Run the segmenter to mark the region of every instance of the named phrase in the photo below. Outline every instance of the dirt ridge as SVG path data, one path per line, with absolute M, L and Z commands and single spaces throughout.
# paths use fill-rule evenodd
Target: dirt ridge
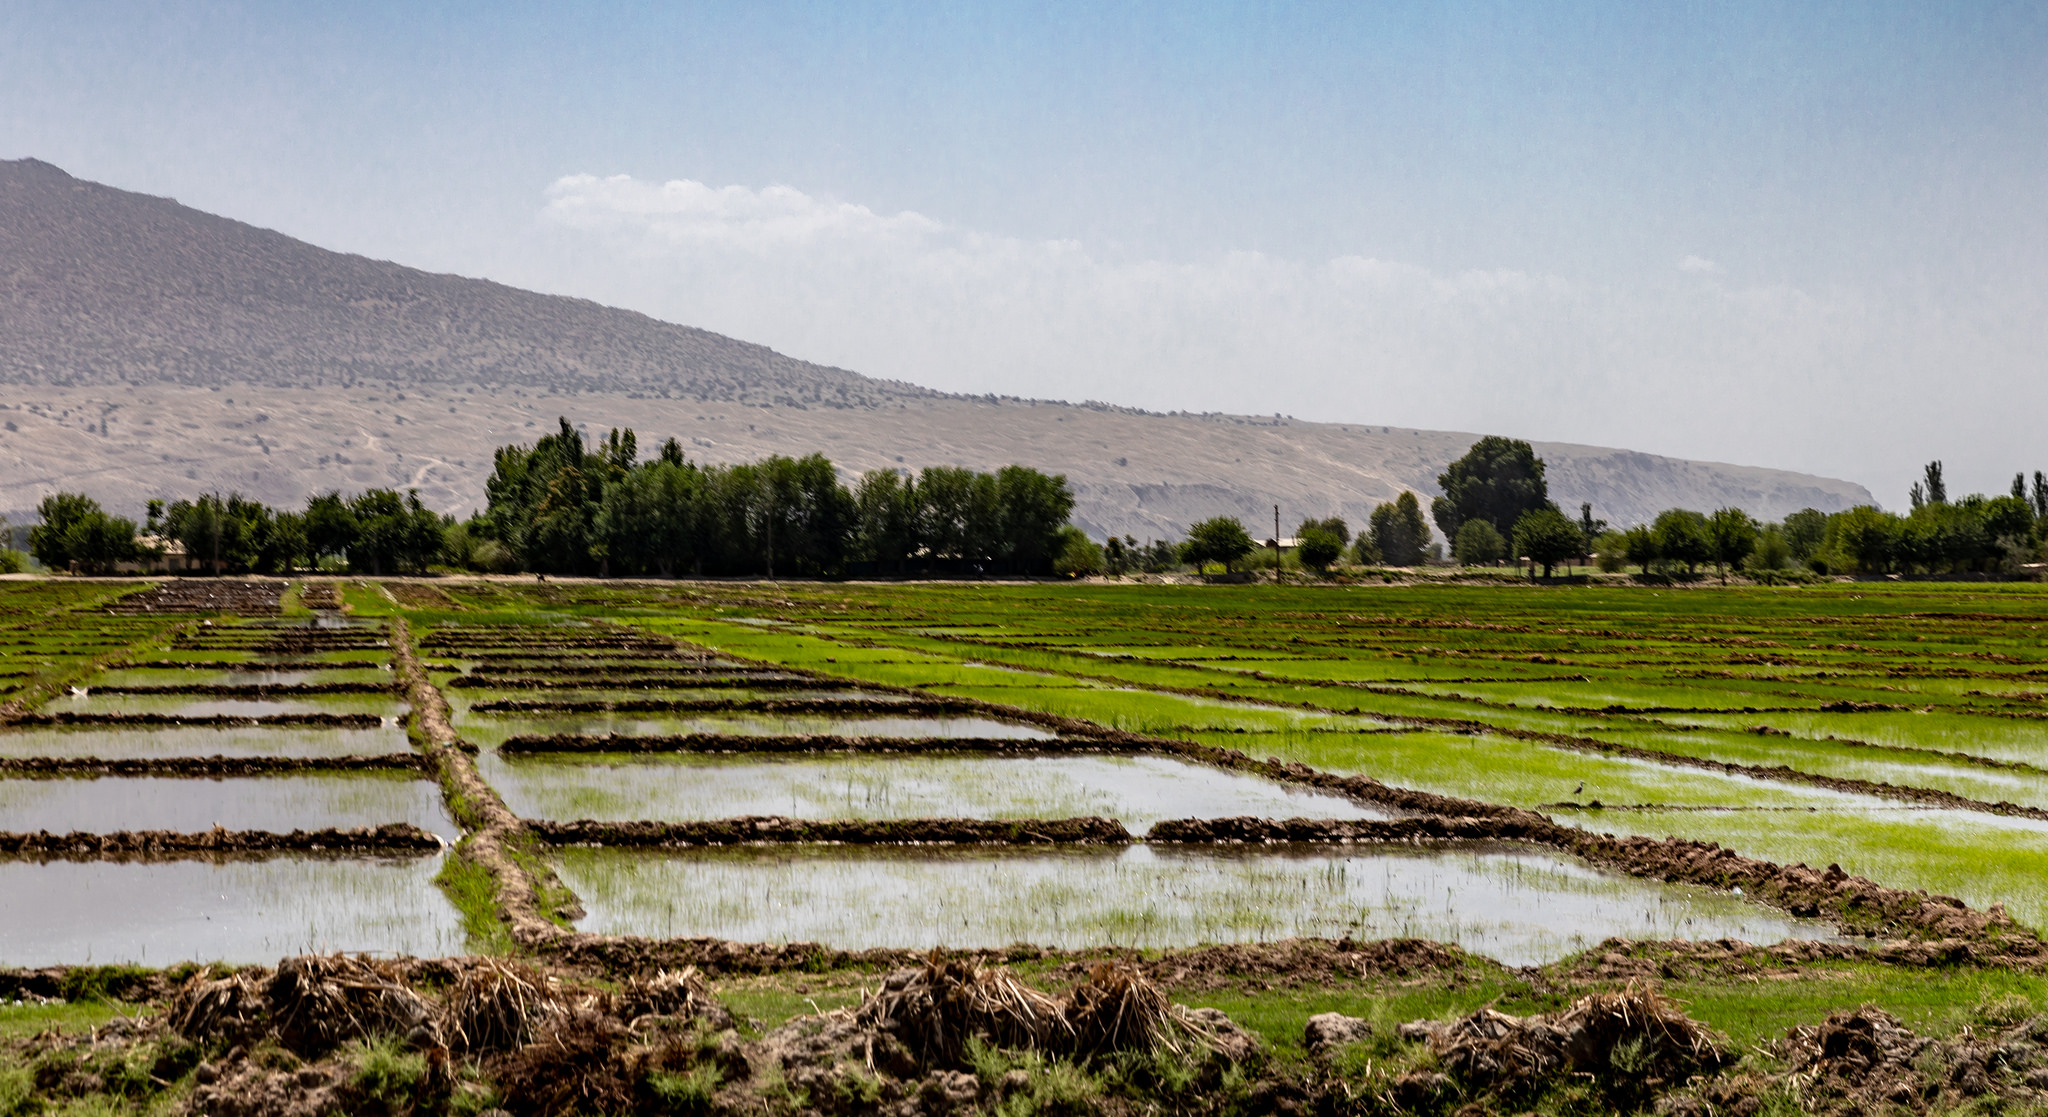
M 1118 820 L 1099 817 L 1048 819 L 981 819 L 959 818 L 815 820 L 770 816 L 745 816 L 725 819 L 684 822 L 642 821 L 609 822 L 586 819 L 562 822 L 527 820 L 527 830 L 541 840 L 556 845 L 586 844 L 609 846 L 677 847 L 730 845 L 756 843 L 903 844 L 1120 844 L 1132 842 L 1133 837 Z

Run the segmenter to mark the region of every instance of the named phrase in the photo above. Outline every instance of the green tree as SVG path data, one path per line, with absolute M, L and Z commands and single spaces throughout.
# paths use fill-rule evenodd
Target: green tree
M 1346 541 L 1327 527 L 1318 524 L 1307 528 L 1298 537 L 1298 557 L 1303 564 L 1319 571 L 1325 571 L 1343 555 Z
M 1548 506 L 1547 485 L 1544 478 L 1544 464 L 1527 442 L 1488 435 L 1476 441 L 1463 457 L 1452 463 L 1437 479 L 1443 494 L 1432 503 L 1432 517 L 1446 538 L 1455 539 L 1464 522 L 1484 518 L 1505 538 L 1510 535 L 1524 513 Z
M 1747 568 L 1757 571 L 1779 571 L 1787 569 L 1793 560 L 1790 542 L 1782 525 L 1773 524 L 1763 527 L 1758 534 L 1756 547 L 1746 561 Z
M 1523 513 L 1515 526 L 1513 537 L 1516 553 L 1543 567 L 1543 577 L 1551 577 L 1554 566 L 1581 554 L 1585 540 L 1581 528 L 1552 505 Z
M 53 570 L 65 570 L 75 561 L 86 570 L 98 569 L 126 556 L 107 557 L 119 549 L 112 538 L 118 535 L 118 523 L 127 523 L 132 547 L 133 522 L 119 521 L 109 525 L 110 518 L 96 500 L 84 494 L 60 492 L 44 498 L 38 505 L 38 522 L 29 532 L 29 551 L 39 562 Z
M 1614 530 L 1603 531 L 1595 541 L 1594 556 L 1600 570 L 1607 573 L 1616 573 L 1622 571 L 1628 561 L 1628 533 Z
M 1783 526 L 1785 540 L 1791 558 L 1804 563 L 1821 551 L 1825 544 L 1828 527 L 1828 516 L 1816 509 L 1806 508 L 1786 516 Z
M 1627 530 L 1624 539 L 1624 554 L 1627 561 L 1638 564 L 1643 574 L 1648 575 L 1652 564 L 1660 562 L 1664 557 L 1660 549 L 1658 538 L 1653 528 L 1647 525 L 1637 525 Z
M 1731 507 L 1723 507 L 1715 511 L 1707 520 L 1707 531 L 1712 559 L 1716 564 L 1725 585 L 1729 567 L 1738 567 L 1756 547 L 1758 538 L 1758 525 L 1744 510 Z
M 1582 554 L 1590 554 L 1594 551 L 1596 541 L 1607 529 L 1607 521 L 1595 518 L 1592 513 L 1592 506 L 1590 502 L 1582 502 L 1579 523 L 1585 542 Z
M 1419 501 L 1413 492 L 1405 491 L 1394 501 L 1377 506 L 1370 516 L 1369 531 L 1382 562 L 1395 566 L 1411 567 L 1422 563 L 1425 549 L 1430 541 L 1429 527 L 1422 514 Z
M 442 552 L 444 526 L 440 517 L 423 506 L 415 489 L 402 497 L 393 489 L 372 489 L 350 500 L 350 511 L 360 530 L 347 555 L 351 569 L 376 575 L 421 572 Z
M 1896 559 L 1902 534 L 1903 520 L 1897 516 L 1868 505 L 1854 507 L 1836 516 L 1831 525 L 1837 549 L 1856 563 L 1859 570 L 1865 573 L 1879 573 L 1889 570 Z
M 1708 533 L 1706 517 L 1697 512 L 1683 509 L 1670 509 L 1658 515 L 1652 526 L 1660 559 L 1664 562 L 1685 564 L 1688 572 L 1696 571 L 1699 564 L 1709 560 L 1713 553 L 1712 543 Z
M 913 481 L 895 469 L 880 469 L 863 474 L 854 494 L 856 521 L 854 552 L 857 560 L 875 563 L 878 568 L 904 574 L 908 562 L 920 547 L 917 519 L 917 498 Z
M 1075 501 L 1065 475 L 1049 475 L 1022 465 L 1003 466 L 995 475 L 999 514 L 997 555 L 1016 574 L 1042 574 L 1051 572 L 1054 563 L 1073 539 L 1064 532 Z
M 1506 542 L 1490 522 L 1482 519 L 1472 519 L 1460 527 L 1453 546 L 1453 553 L 1459 562 L 1468 565 L 1492 565 L 1502 558 L 1506 549 Z
M 304 516 L 307 557 L 316 569 L 323 558 L 344 558 L 355 543 L 358 526 L 348 504 L 336 490 L 310 498 Z
M 1198 571 L 1211 562 L 1223 563 L 1227 572 L 1254 549 L 1253 541 L 1240 521 L 1234 517 L 1215 517 L 1192 525 L 1182 549 L 1182 559 Z
M 1301 522 L 1294 534 L 1298 538 L 1304 538 L 1312 531 L 1320 529 L 1335 536 L 1341 547 L 1349 544 L 1351 540 L 1350 527 L 1341 516 L 1332 516 L 1321 519 L 1308 518 Z
M 1052 564 L 1052 572 L 1071 578 L 1101 574 L 1105 567 L 1104 551 L 1078 528 L 1068 525 L 1057 530 L 1056 537 L 1058 552 Z

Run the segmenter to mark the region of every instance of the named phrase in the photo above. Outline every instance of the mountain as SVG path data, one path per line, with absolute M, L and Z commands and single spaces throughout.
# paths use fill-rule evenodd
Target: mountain
M 1279 503 L 1285 531 L 1305 515 L 1341 514 L 1355 521 L 1406 487 L 1430 495 L 1436 474 L 1474 439 L 1474 434 L 1217 414 L 1161 414 L 1095 405 L 952 395 L 790 358 L 765 347 L 590 302 L 343 254 L 162 199 L 79 180 L 44 162 L 0 161 L 0 427 L 0 507 L 18 518 L 56 488 L 83 489 L 128 512 L 150 497 L 232 489 L 284 504 L 332 487 L 415 486 L 434 507 L 463 512 L 479 504 L 495 446 L 545 433 L 559 415 L 594 431 L 630 425 L 650 444 L 673 434 L 706 461 L 820 450 L 849 470 L 953 463 L 987 469 L 1014 461 L 1068 474 L 1080 499 L 1075 520 L 1097 535 L 1173 536 L 1203 516 L 1236 513 L 1258 532 Z M 1739 505 L 1770 519 L 1805 506 L 1832 510 L 1871 500 L 1861 485 L 1809 475 L 1538 441 L 1559 504 L 1593 503 L 1597 514 L 1617 523 L 1643 521 L 1664 507 Z

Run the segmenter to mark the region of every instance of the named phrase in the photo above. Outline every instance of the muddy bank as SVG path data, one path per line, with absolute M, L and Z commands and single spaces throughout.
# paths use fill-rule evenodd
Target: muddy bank
M 545 700 L 499 700 L 475 704 L 469 708 L 478 713 L 547 714 L 614 712 L 623 713 L 758 713 L 848 715 L 955 715 L 980 712 L 987 704 L 946 698 L 866 699 L 821 698 L 757 699 L 634 699 L 549 702 Z
M 512 736 L 498 746 L 497 751 L 507 755 L 561 753 L 885 753 L 957 753 L 1023 755 L 1059 755 L 1123 751 L 1093 740 L 998 738 L 976 737 L 887 737 L 827 735 L 754 735 L 700 734 L 645 736 L 556 734 Z
M 338 714 L 304 713 L 259 715 L 200 715 L 186 716 L 145 713 L 94 713 L 60 712 L 56 713 L 24 713 L 14 720 L 14 724 L 33 727 L 59 726 L 172 727 L 246 728 L 264 726 L 357 729 L 381 728 L 385 720 L 376 714 Z
M 267 660 L 262 662 L 173 659 L 157 659 L 142 661 L 130 661 L 109 665 L 109 670 L 140 669 L 170 669 L 204 671 L 264 673 L 292 670 L 376 669 L 388 666 L 390 661 L 383 659 L 325 660 Z
M 104 859 L 128 856 L 169 857 L 223 853 L 306 853 L 421 854 L 438 852 L 444 845 L 438 837 L 413 825 L 400 823 L 369 827 L 288 832 L 211 830 L 201 832 L 139 831 L 48 833 L 0 832 L 0 854 L 50 859 Z
M 646 654 L 630 657 L 635 660 L 655 661 L 651 664 L 623 663 L 555 662 L 540 657 L 509 659 L 480 659 L 465 657 L 465 661 L 472 663 L 471 675 L 509 674 L 515 672 L 529 673 L 544 670 L 552 677 L 601 677 L 625 671 L 648 677 L 666 677 L 687 678 L 705 675 L 720 675 L 749 670 L 747 665 L 724 662 L 700 662 L 704 657 L 688 653 L 677 652 L 668 657 Z M 811 677 L 779 667 L 774 673 Z M 672 657 L 673 663 L 659 662 Z
M 445 697 L 430 682 L 412 648 L 409 627 L 402 618 L 393 618 L 389 630 L 395 670 L 405 691 L 428 757 L 435 767 L 452 813 L 467 834 L 455 855 L 487 871 L 496 886 L 496 914 L 519 944 L 530 949 L 570 933 L 547 918 L 540 883 L 514 858 L 508 846 L 532 842 L 521 823 L 490 784 L 481 777 L 472 759 L 462 750 Z
M 819 679 L 780 674 L 752 677 L 728 674 L 659 677 L 633 676 L 549 678 L 530 676 L 461 675 L 443 684 L 447 689 L 514 690 L 555 690 L 656 691 L 678 689 L 701 690 L 722 689 L 774 690 L 818 689 Z
M 1425 817 L 1390 820 L 1354 820 L 1297 818 L 1277 819 L 1243 816 L 1208 819 L 1176 819 L 1157 822 L 1144 837 L 1147 842 L 1205 843 L 1279 843 L 1284 842 L 1362 844 L 1414 843 L 1429 841 L 1498 841 L 1521 842 L 1550 837 L 1553 827 L 1530 819 Z
M 106 607 L 106 612 L 121 615 L 168 613 L 232 613 L 275 617 L 280 611 L 280 600 L 287 584 L 281 581 L 226 579 L 173 578 L 147 589 L 121 597 Z
M 185 695 L 261 699 L 299 695 L 390 694 L 399 688 L 393 683 L 354 682 L 326 682 L 322 683 L 244 684 L 121 684 L 91 686 L 87 692 L 94 694 L 146 695 Z M 267 664 L 266 669 L 277 670 L 277 664 Z
M 326 612 L 342 612 L 346 607 L 337 586 L 332 582 L 302 583 L 298 602 L 307 609 Z
M 1132 835 L 1116 820 L 1097 817 L 1031 820 L 1000 820 L 949 818 L 894 820 L 808 820 L 769 816 L 690 822 L 623 822 L 526 820 L 525 826 L 536 838 L 553 845 L 579 845 L 666 847 L 712 846 L 754 843 L 912 844 L 1107 844 L 1132 842 Z
M 320 772 L 400 771 L 428 773 L 434 769 L 426 757 L 411 753 L 393 753 L 308 757 L 223 756 L 152 758 L 42 757 L 0 757 L 0 777 L 148 776 L 165 777 L 225 777 L 279 775 Z

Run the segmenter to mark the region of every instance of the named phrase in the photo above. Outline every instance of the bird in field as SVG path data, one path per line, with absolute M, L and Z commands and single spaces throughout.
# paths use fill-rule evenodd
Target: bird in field
M 1571 794 L 1577 796 L 1584 792 L 1585 784 L 1581 779 Z

